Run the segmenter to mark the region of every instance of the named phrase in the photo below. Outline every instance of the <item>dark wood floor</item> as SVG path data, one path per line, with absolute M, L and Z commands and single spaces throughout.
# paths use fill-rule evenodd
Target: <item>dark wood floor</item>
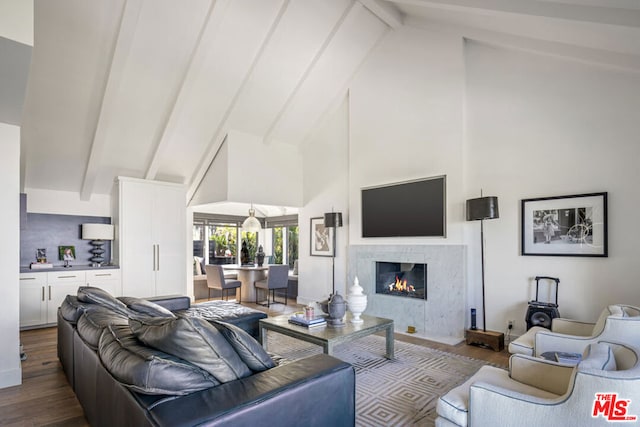
M 57 342 L 56 327 L 21 331 L 21 341 L 28 358 L 22 364 L 23 383 L 19 386 L 0 389 L 0 426 L 55 426 L 64 427 L 87 426 L 82 410 L 72 390 L 67 382 L 57 358 Z M 505 351 L 499 352 L 472 346 L 468 346 L 463 343 L 453 346 L 425 340 L 402 334 L 396 334 L 396 339 L 461 355 L 475 358 L 506 367 L 509 354 Z M 266 312 L 270 315 L 286 314 L 298 310 L 300 306 L 278 304 L 272 305 L 270 309 L 258 305 L 246 304 L 246 305 Z

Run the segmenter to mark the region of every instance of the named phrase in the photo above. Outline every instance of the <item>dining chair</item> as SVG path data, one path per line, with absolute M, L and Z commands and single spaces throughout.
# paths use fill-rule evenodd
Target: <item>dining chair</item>
M 225 295 L 226 290 L 226 300 L 228 300 L 229 291 L 233 289 L 235 294 L 238 289 L 241 288 L 242 282 L 239 280 L 230 280 L 226 279 L 222 266 L 218 265 L 205 265 L 207 284 L 209 290 L 209 299 L 211 299 L 211 288 L 222 291 L 221 300 Z M 237 302 L 241 303 L 241 292 Z
M 256 289 L 256 304 L 270 307 L 269 292 L 271 290 L 273 303 L 276 303 L 275 296 L 275 289 L 284 289 L 285 295 L 284 305 L 287 305 L 287 295 L 288 285 L 289 265 L 271 265 L 268 269 L 267 278 L 262 280 L 256 281 L 254 285 Z M 263 289 L 267 291 L 267 300 L 266 304 L 260 303 L 258 301 L 258 289 Z

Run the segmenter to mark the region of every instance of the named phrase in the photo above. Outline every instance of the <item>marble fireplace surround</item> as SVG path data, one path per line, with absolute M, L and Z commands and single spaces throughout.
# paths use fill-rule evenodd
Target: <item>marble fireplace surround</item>
M 356 275 L 369 298 L 365 314 L 394 319 L 395 332 L 406 333 L 408 326 L 414 326 L 416 330 L 415 336 L 449 344 L 456 344 L 464 338 L 465 307 L 466 297 L 465 262 L 466 250 L 464 245 L 350 245 L 349 250 L 349 287 Z M 427 300 L 407 298 L 375 293 L 375 265 L 376 261 L 420 263 L 427 264 Z

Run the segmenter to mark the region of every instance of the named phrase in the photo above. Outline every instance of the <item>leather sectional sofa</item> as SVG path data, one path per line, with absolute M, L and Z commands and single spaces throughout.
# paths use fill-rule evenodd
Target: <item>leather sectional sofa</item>
M 258 321 L 265 314 L 231 303 L 213 302 L 191 306 L 188 297 L 171 297 L 152 301 L 125 297 L 117 299 L 97 288 L 81 287 L 76 296 L 68 296 L 58 311 L 58 357 L 91 426 L 246 426 L 263 425 L 294 426 L 355 425 L 355 373 L 352 366 L 333 357 L 322 354 L 303 359 L 278 363 L 264 352 L 256 340 Z

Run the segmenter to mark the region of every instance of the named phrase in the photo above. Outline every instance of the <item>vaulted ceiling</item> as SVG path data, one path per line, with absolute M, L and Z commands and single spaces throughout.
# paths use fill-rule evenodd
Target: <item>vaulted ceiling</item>
M 640 3 L 636 0 L 306 0 L 34 0 L 34 47 L 22 123 L 23 187 L 78 192 L 83 200 L 89 200 L 92 194 L 109 194 L 115 175 L 167 180 L 186 184 L 193 193 L 228 131 L 235 130 L 260 136 L 266 145 L 278 141 L 298 148 L 345 96 L 351 80 L 371 51 L 387 33 L 405 25 L 453 31 L 466 38 L 640 71 Z

